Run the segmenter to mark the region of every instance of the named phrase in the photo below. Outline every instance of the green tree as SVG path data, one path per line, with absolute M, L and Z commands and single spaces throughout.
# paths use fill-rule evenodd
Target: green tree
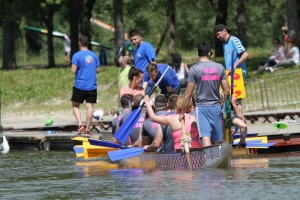
M 2 44 L 3 50 L 2 56 L 3 58 L 2 65 L 2 69 L 13 69 L 17 68 L 16 58 L 15 53 L 15 34 L 17 27 L 17 19 L 19 16 L 17 13 L 22 10 L 21 9 L 21 4 L 13 0 L 2 0 L 0 3 L 0 13 L 1 11 L 0 19 L 0 23 L 2 27 L 3 35 L 3 40 Z

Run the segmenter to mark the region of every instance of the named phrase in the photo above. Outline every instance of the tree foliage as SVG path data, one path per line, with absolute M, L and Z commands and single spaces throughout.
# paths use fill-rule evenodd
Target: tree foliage
M 4 36 L 14 33 L 13 38 L 16 45 L 15 50 L 13 48 L 9 51 L 15 51 L 15 58 L 18 63 L 23 58 L 23 54 L 28 54 L 28 59 L 33 56 L 43 57 L 44 61 L 48 58 L 49 65 L 55 64 L 54 60 L 49 62 L 51 56 L 56 56 L 63 53 L 63 41 L 56 38 L 52 39 L 41 34 L 36 34 L 33 36 L 26 35 L 27 41 L 31 40 L 31 44 L 24 44 L 25 36 L 23 26 L 25 25 L 56 30 L 68 34 L 73 42 L 71 43 L 72 54 L 78 50 L 78 46 L 77 41 L 79 34 L 89 34 L 93 40 L 112 47 L 117 46 L 114 42 L 114 33 L 108 30 L 102 28 L 94 24 L 89 24 L 88 18 L 93 17 L 114 26 L 113 1 L 101 0 L 28 0 L 24 1 L 10 0 L 2 0 L 0 3 L 0 9 L 1 13 L 0 20 L 2 27 L 0 31 L 0 42 L 4 44 Z M 166 50 L 168 47 L 170 35 L 176 35 L 175 42 L 171 48 L 175 49 L 176 43 L 176 51 L 195 51 L 198 44 L 203 41 L 210 42 L 214 48 L 216 42 L 213 30 L 216 23 L 226 23 L 226 26 L 231 30 L 233 35 L 239 36 L 243 36 L 242 40 L 247 40 L 247 47 L 271 47 L 271 43 L 275 37 L 282 40 L 281 26 L 284 24 L 283 14 L 288 12 L 287 8 L 297 9 L 298 15 L 296 20 L 299 25 L 300 11 L 300 5 L 287 7 L 287 1 L 294 2 L 298 2 L 295 0 L 277 1 L 265 0 L 243 0 L 244 5 L 238 5 L 239 0 L 230 1 L 226 0 L 200 0 L 196 1 L 192 0 L 172 0 L 175 4 L 175 28 L 172 34 L 167 34 L 165 39 L 161 45 L 162 50 Z M 162 40 L 168 21 L 168 16 L 166 10 L 168 0 L 154 0 L 148 1 L 122 0 L 123 22 L 124 33 L 132 29 L 139 29 L 144 40 L 149 42 L 157 47 Z M 4 56 L 12 53 L 2 53 L 8 49 L 3 46 L 0 49 L 0 59 L 5 60 Z M 224 15 L 219 15 L 219 10 L 214 6 L 223 4 L 228 8 L 222 11 Z M 244 19 L 241 19 L 241 13 L 244 14 Z M 94 51 L 98 52 L 100 50 L 95 47 Z M 13 23 L 8 26 L 7 22 Z M 34 51 L 29 49 L 35 47 Z

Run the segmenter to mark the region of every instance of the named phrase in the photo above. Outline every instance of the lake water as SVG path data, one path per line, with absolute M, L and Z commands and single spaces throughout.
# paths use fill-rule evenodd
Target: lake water
M 85 160 L 82 158 L 76 158 L 75 153 L 70 151 L 18 151 L 14 150 L 4 154 L 0 153 L 0 199 L 171 199 L 273 199 L 300 199 L 300 157 L 294 156 L 288 157 L 244 159 L 234 159 L 232 162 L 233 167 L 230 169 L 201 169 L 192 171 L 182 170 L 167 170 L 143 168 L 136 166 L 121 166 L 117 164 L 112 164 L 104 159 Z

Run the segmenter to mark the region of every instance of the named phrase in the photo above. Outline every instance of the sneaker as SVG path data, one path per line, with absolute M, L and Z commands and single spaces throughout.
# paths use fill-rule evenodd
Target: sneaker
M 269 67 L 269 70 L 272 74 L 274 71 L 273 67 Z
M 271 68 L 268 67 L 266 67 L 265 70 L 267 71 Z
M 90 135 L 90 131 L 87 131 L 86 129 L 85 134 L 86 135 Z
M 77 135 L 81 135 L 81 134 L 85 129 L 83 125 L 81 125 L 78 127 L 77 134 Z

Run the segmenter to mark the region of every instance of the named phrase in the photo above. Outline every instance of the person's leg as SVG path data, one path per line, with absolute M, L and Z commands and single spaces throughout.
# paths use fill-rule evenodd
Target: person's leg
M 209 106 L 208 108 L 207 106 L 208 119 L 209 117 L 211 128 L 212 126 L 211 141 L 215 144 L 221 144 L 222 142 L 223 137 L 222 126 L 222 114 L 221 107 L 219 106 Z
M 86 103 L 86 110 L 87 108 L 86 117 L 86 131 L 89 131 L 90 129 L 91 124 L 92 120 L 93 112 L 93 103 Z
M 73 108 L 73 112 L 77 121 L 78 125 L 78 126 L 82 126 L 82 124 L 81 115 L 79 107 L 80 107 L 80 103 L 74 102 L 73 100 L 72 104 Z
M 232 123 L 240 129 L 240 133 L 241 135 L 239 144 L 246 144 L 247 129 L 247 125 L 239 118 L 238 119 L 237 117 L 233 119 Z
M 86 111 L 87 109 L 86 116 L 86 134 L 89 134 L 89 132 L 93 116 L 93 104 L 96 103 L 97 99 L 97 90 L 90 90 L 92 91 L 88 91 L 86 95 Z
M 196 107 L 196 111 L 195 112 L 196 114 L 197 126 L 199 134 L 199 138 L 201 138 L 202 147 L 210 146 L 211 144 L 211 127 L 207 118 L 206 113 L 206 107 Z
M 84 129 L 84 125 L 83 127 L 82 123 L 80 110 L 79 108 L 81 103 L 83 103 L 85 94 L 85 91 L 77 89 L 78 88 L 73 87 L 72 98 L 71 97 L 73 112 L 78 124 L 78 133 L 76 134 L 80 134 Z

